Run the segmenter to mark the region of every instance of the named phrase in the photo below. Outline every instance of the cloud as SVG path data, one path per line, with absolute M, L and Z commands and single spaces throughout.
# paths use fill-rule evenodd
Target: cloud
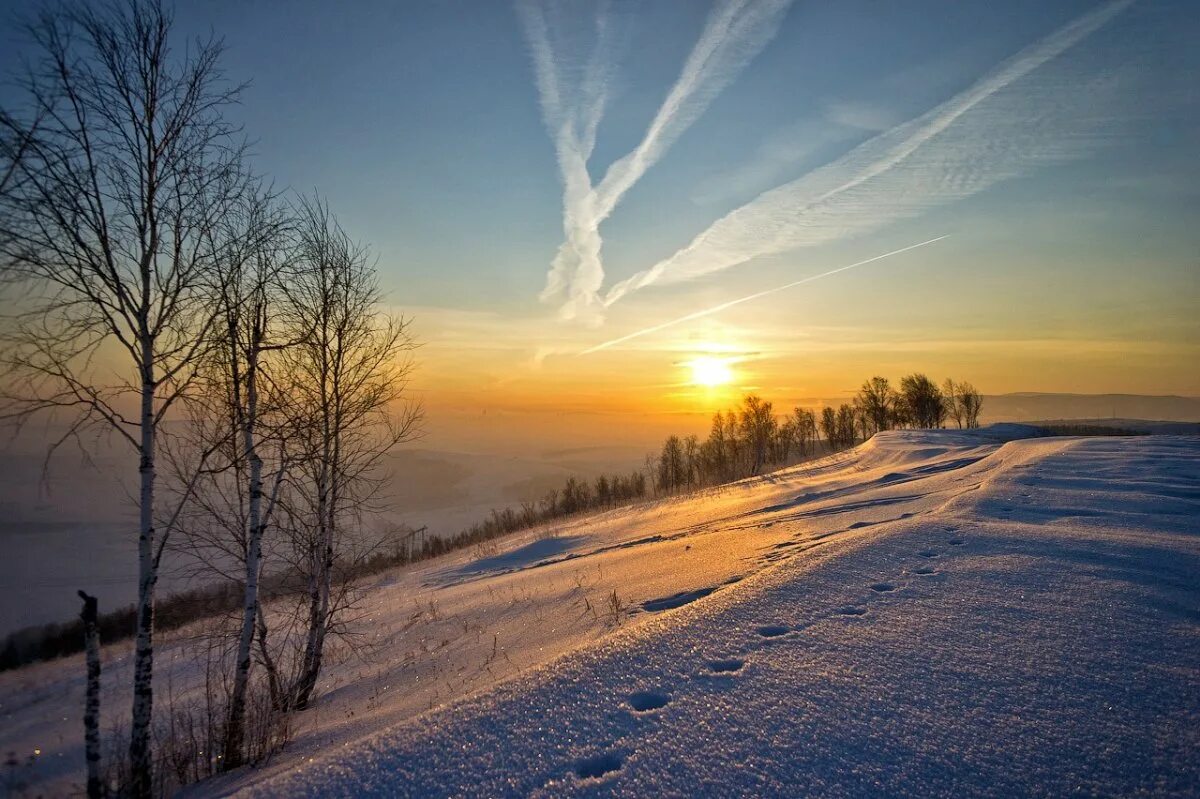
M 828 122 L 834 125 L 857 130 L 876 132 L 884 131 L 892 127 L 899 121 L 894 112 L 884 106 L 852 101 L 842 101 L 829 104 L 825 115 Z
M 1040 82 L 1033 73 L 1098 30 L 1131 4 L 1134 0 L 1111 0 L 1008 59 L 968 89 L 917 118 L 874 137 L 833 162 L 763 194 L 723 217 L 670 257 L 616 285 L 605 295 L 606 306 L 647 285 L 678 283 L 739 265 L 752 259 L 858 234 L 976 193 L 1004 179 L 1022 174 L 1036 165 L 1078 157 L 1091 150 L 1100 140 L 1088 131 L 1105 121 L 1096 118 L 1100 95 L 1112 86 L 1108 76 L 1056 74 Z
M 862 140 L 864 132 L 875 133 L 893 126 L 899 121 L 895 112 L 883 106 L 858 102 L 841 101 L 828 103 L 823 114 L 787 125 L 769 134 L 746 162 L 714 173 L 700 182 L 692 198 L 696 205 L 707 205 L 754 195 L 779 181 L 781 175 L 796 174 L 808 163 L 813 165 L 820 154 L 832 147 Z
M 518 6 L 531 48 L 544 120 L 555 144 L 563 187 L 563 215 L 564 241 L 552 262 L 541 298 L 544 302 L 560 302 L 560 316 L 596 321 L 601 310 L 600 291 L 604 277 L 600 227 L 624 197 L 774 36 L 791 0 L 719 0 L 707 18 L 705 28 L 637 147 L 611 164 L 598 184 L 593 187 L 587 163 L 594 147 L 596 130 L 608 98 L 613 64 L 610 41 L 613 19 L 604 6 L 596 15 L 596 34 L 591 56 L 580 70 L 563 52 L 569 48 L 554 40 L 554 28 L 549 24 L 547 8 L 534 0 L 527 0 Z M 575 86 L 565 79 L 573 70 L 582 74 Z
M 732 307 L 765 297 L 804 284 L 822 279 L 833 275 L 941 241 L 948 236 L 941 236 L 929 240 L 911 245 L 824 272 L 793 281 L 783 285 L 760 291 L 645 328 L 593 346 L 580 352 L 580 356 L 597 352 L 642 336 L 654 333 L 683 323 L 715 314 Z

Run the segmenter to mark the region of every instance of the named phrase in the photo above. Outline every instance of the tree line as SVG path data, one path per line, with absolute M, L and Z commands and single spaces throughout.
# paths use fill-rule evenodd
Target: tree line
M 331 636 L 351 600 L 342 574 L 364 555 L 357 533 L 380 484 L 383 455 L 417 433 L 421 413 L 406 392 L 414 343 L 408 320 L 384 312 L 372 256 L 345 231 L 322 198 L 285 196 L 253 169 L 242 132 L 229 118 L 241 90 L 222 73 L 222 43 L 216 38 L 181 41 L 173 32 L 173 15 L 157 0 L 45 6 L 24 21 L 30 51 L 14 81 L 19 90 L 0 114 L 0 280 L 18 310 L 6 320 L 0 344 L 2 418 L 17 424 L 47 413 L 65 430 L 50 450 L 88 436 L 126 449 L 138 510 L 132 701 L 120 785 L 107 784 L 99 775 L 98 674 L 89 674 L 87 725 L 88 793 L 96 796 L 110 788 L 138 798 L 171 791 L 181 781 L 242 764 L 263 747 L 246 739 L 247 715 L 259 690 L 277 719 L 311 703 Z M 197 764 L 171 773 L 153 747 L 164 712 L 155 705 L 156 587 L 167 546 L 188 552 L 204 571 L 239 584 L 240 608 L 222 631 L 229 653 L 218 662 L 223 697 L 205 736 L 216 744 L 195 753 Z M 265 573 L 284 572 L 298 585 L 287 608 L 265 613 L 259 589 Z M 94 629 L 95 602 L 84 597 Z
M 941 428 L 952 418 L 959 428 L 978 428 L 983 398 L 970 383 L 946 379 L 941 388 L 924 374 L 916 373 L 902 377 L 896 390 L 886 377 L 875 376 L 865 381 L 853 400 L 838 407 L 826 406 L 819 411 L 797 406 L 784 416 L 775 414 L 773 404 L 756 395 L 747 395 L 739 406 L 714 415 L 708 437 L 702 441 L 697 435 L 667 437 L 660 451 L 647 457 L 647 471 L 653 475 L 656 492 L 673 493 L 729 482 L 761 473 L 764 469 L 810 457 L 821 452 L 843 450 L 869 438 L 876 433 L 896 428 Z

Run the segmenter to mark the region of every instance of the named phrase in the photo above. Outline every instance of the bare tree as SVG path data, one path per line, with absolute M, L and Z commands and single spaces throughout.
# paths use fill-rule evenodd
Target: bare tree
M 897 398 L 886 377 L 876 376 L 864 382 L 857 399 L 864 416 L 868 419 L 870 428 L 874 432 L 884 431 L 889 429 L 893 420 L 895 407 Z
M 796 407 L 793 411 L 793 420 L 795 425 L 797 438 L 802 456 L 806 456 L 814 451 L 817 438 L 817 426 L 816 415 L 812 410 Z
M 920 428 L 937 428 L 943 425 L 948 411 L 946 399 L 936 384 L 924 374 L 916 373 L 902 378 L 898 408 L 899 414 L 909 426 Z
M 279 383 L 268 362 L 270 355 L 303 339 L 305 331 L 292 329 L 283 320 L 283 284 L 288 278 L 292 255 L 290 220 L 267 191 L 248 190 L 240 203 L 222 220 L 216 234 L 229 242 L 216 266 L 219 271 L 214 342 L 201 377 L 204 401 L 194 403 L 192 448 L 222 453 L 193 491 L 185 529 L 190 550 L 209 570 L 243 583 L 244 598 L 225 725 L 221 769 L 239 767 L 244 759 L 245 716 L 253 647 L 259 616 L 259 585 L 263 562 L 263 541 L 289 464 L 285 444 L 295 432 L 296 421 L 290 413 L 289 388 Z M 267 448 L 275 454 L 269 484 L 266 475 Z
M 694 435 L 689 435 L 683 441 L 684 475 L 684 481 L 687 489 L 691 490 L 699 484 L 701 479 L 700 444 L 698 437 Z
M 826 441 L 828 447 L 832 450 L 840 449 L 840 439 L 838 434 L 837 417 L 837 411 L 831 406 L 824 406 L 822 410 L 820 422 L 821 431 Z
M 960 406 L 963 419 L 963 425 L 968 428 L 979 428 L 979 417 L 983 403 L 982 397 L 976 388 L 970 383 L 964 381 L 956 384 L 956 402 Z
M 960 385 L 948 377 L 944 382 L 942 388 L 946 412 L 949 417 L 954 419 L 956 426 L 960 429 L 964 427 L 965 419 L 965 411 L 960 392 Z
M 139 478 L 138 589 L 130 758 L 131 794 L 141 798 L 152 791 L 151 745 L 154 601 L 160 561 L 170 527 L 157 528 L 156 465 L 162 422 L 191 387 L 196 364 L 209 344 L 215 253 L 211 230 L 241 190 L 241 147 L 236 130 L 221 115 L 238 93 L 225 83 L 218 68 L 220 42 L 199 40 L 180 50 L 172 50 L 172 17 L 156 0 L 131 0 L 123 4 L 73 6 L 43 11 L 27 27 L 38 53 L 23 81 L 25 123 L 11 122 L 24 149 L 0 201 L 0 264 L 7 282 L 21 286 L 28 308 L 4 340 L 4 360 L 10 372 L 9 414 L 23 415 L 52 408 L 73 411 L 68 436 L 96 422 L 106 425 L 136 453 Z M 122 369 L 128 378 L 113 380 L 107 376 Z
M 686 480 L 686 465 L 683 442 L 676 434 L 668 437 L 664 443 L 658 462 L 658 484 L 663 493 L 670 493 L 683 487 Z
M 299 674 L 289 702 L 297 710 L 307 706 L 320 673 L 335 606 L 332 590 L 338 548 L 346 543 L 351 515 L 369 505 L 378 490 L 381 459 L 398 444 L 415 436 L 421 416 L 419 406 L 407 399 L 406 389 L 412 367 L 411 352 L 415 346 L 406 319 L 390 317 L 380 311 L 381 299 L 369 253 L 346 234 L 323 202 L 315 200 L 300 203 L 298 268 L 287 289 L 295 327 L 307 331 L 304 341 L 284 352 L 292 376 L 290 386 L 307 422 L 302 426 L 306 451 L 301 464 L 308 485 L 300 495 L 304 508 L 294 507 L 306 533 L 300 539 L 308 585 L 308 624 Z
M 748 395 L 743 401 L 743 405 L 740 415 L 742 437 L 750 454 L 750 475 L 758 474 L 767 461 L 770 447 L 775 436 L 776 421 L 772 412 L 772 404 L 755 395 Z
M 852 447 L 855 443 L 856 437 L 857 415 L 853 405 L 844 402 L 837 410 L 836 419 L 836 437 L 840 448 Z

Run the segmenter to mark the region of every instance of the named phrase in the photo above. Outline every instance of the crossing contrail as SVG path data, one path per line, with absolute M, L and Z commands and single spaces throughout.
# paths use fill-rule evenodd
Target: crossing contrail
M 1077 62 L 1057 60 L 1118 17 L 1136 0 L 1109 0 L 1018 52 L 963 91 L 920 116 L 872 138 L 832 162 L 766 192 L 718 220 L 676 253 L 610 287 L 602 301 L 605 309 L 629 294 L 652 284 L 676 284 L 744 264 L 753 259 L 859 235 L 984 191 L 998 182 L 1026 174 L 1044 165 L 1086 156 L 1113 135 L 1120 119 L 1112 114 L 1113 100 L 1123 85 Z
M 657 332 L 682 323 L 714 314 L 734 306 L 820 279 L 925 246 L 929 245 L 947 238 L 949 233 L 932 239 L 908 246 L 779 286 L 761 291 L 646 328 L 634 332 L 621 337 L 604 342 L 582 351 L 578 355 L 585 355 L 597 352 L 638 337 Z
M 555 144 L 563 190 L 564 240 L 552 262 L 541 298 L 543 302 L 561 302 L 560 317 L 599 321 L 604 270 L 600 228 L 627 194 L 775 36 L 792 0 L 718 0 L 711 9 L 702 32 L 672 86 L 636 147 L 610 164 L 599 183 L 594 185 L 588 165 L 595 143 L 597 128 L 609 99 L 616 66 L 614 40 L 622 40 L 620 16 L 601 4 L 596 16 L 596 42 L 587 63 L 580 63 L 576 47 L 553 24 L 565 7 L 540 0 L 519 0 L 518 6 L 532 53 L 544 122 Z

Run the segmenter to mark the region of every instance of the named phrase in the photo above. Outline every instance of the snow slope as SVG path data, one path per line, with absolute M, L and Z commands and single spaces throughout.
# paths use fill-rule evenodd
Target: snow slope
M 1200 509 L 1200 440 L 1166 439 L 1051 439 L 1010 443 L 968 466 L 960 453 L 937 479 L 959 481 L 960 490 L 909 518 L 864 527 L 809 555 L 784 560 L 774 569 L 488 694 L 433 714 L 246 791 L 250 795 L 776 795 L 1196 795 L 1200 788 Z M 864 448 L 862 462 L 892 462 L 932 442 L 901 433 Z M 765 524 L 779 524 L 808 506 L 802 498 L 792 508 L 763 514 Z M 813 535 L 801 529 L 793 544 L 800 549 Z
M 332 658 L 315 707 L 299 716 L 293 744 L 269 763 L 193 787 L 192 795 L 604 795 L 1121 794 L 1195 795 L 1200 788 L 1200 551 L 1200 437 L 1017 440 L 1031 431 L 1007 424 L 978 431 L 901 431 L 884 434 L 850 452 L 712 491 L 604 513 L 510 539 L 499 551 L 465 552 L 377 578 L 362 597 L 365 642 Z M 74 658 L 0 675 L 0 752 L 43 750 L 28 776 L 34 790 L 63 794 L 81 782 L 81 664 Z M 189 630 L 164 640 L 156 678 L 178 698 L 202 682 Z M 113 721 L 128 711 L 128 646 L 105 649 L 105 709 Z

